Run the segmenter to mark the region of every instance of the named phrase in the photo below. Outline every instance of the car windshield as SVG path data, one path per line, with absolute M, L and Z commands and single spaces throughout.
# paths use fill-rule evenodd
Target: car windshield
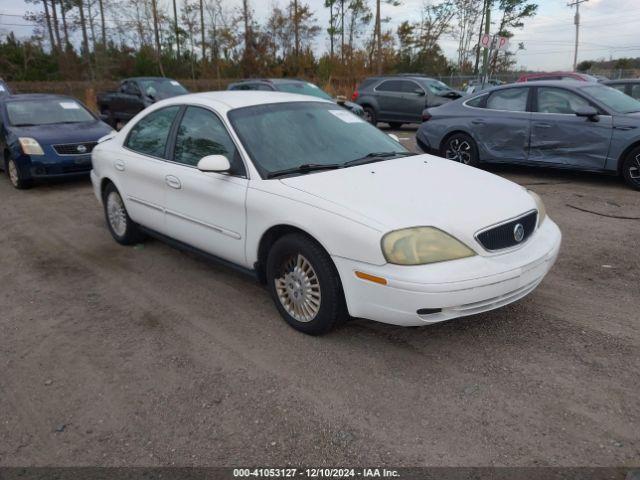
M 294 93 L 298 94 L 311 96 L 324 99 L 332 99 L 329 95 L 317 86 L 311 83 L 301 82 L 291 82 L 289 83 L 281 83 L 276 85 L 276 88 L 280 91 L 290 93 Z
M 390 158 L 408 153 L 404 147 L 387 135 L 352 113 L 333 104 L 321 102 L 292 102 L 245 107 L 229 112 L 229 118 L 255 165 L 263 176 L 267 176 L 271 173 L 306 165 L 342 165 L 375 153 L 375 157 L 383 157 L 386 153 Z
M 159 95 L 165 97 L 179 95 L 189 93 L 178 81 L 167 79 L 147 79 L 145 80 L 140 80 L 139 82 L 145 94 L 149 96 L 154 97 Z
M 437 80 L 431 80 L 427 82 L 426 83 L 426 84 L 429 89 L 433 94 L 438 95 L 449 92 L 452 90 L 449 86 L 442 82 Z
M 58 99 L 16 100 L 6 102 L 6 109 L 9 123 L 14 126 L 33 126 L 66 123 L 81 123 L 92 122 L 96 120 L 94 116 L 83 106 L 75 100 L 68 98 L 60 98 Z
M 625 113 L 640 112 L 640 101 L 637 100 L 614 88 L 602 85 L 592 85 L 594 86 L 583 87 L 582 90 L 590 95 L 597 100 L 613 110 L 620 113 Z

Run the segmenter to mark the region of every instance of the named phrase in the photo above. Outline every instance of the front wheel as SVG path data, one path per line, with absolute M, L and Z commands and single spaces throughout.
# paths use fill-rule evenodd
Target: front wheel
M 128 214 L 121 196 L 116 187 L 111 182 L 105 189 L 103 195 L 103 204 L 108 227 L 113 238 L 119 243 L 123 245 L 131 245 L 139 242 L 144 238 L 136 223 L 132 221 Z
M 630 187 L 640 191 L 640 147 L 637 147 L 630 152 L 625 159 L 622 168 L 622 174 L 625 181 Z
M 364 120 L 371 124 L 375 126 L 377 125 L 377 114 L 375 110 L 371 107 L 369 106 L 365 106 L 364 108 L 363 106 L 364 114 Z
M 459 162 L 466 165 L 475 166 L 479 165 L 479 158 L 477 146 L 473 138 L 466 134 L 462 133 L 458 133 L 453 135 L 447 139 L 442 148 L 442 156 L 447 159 Z
M 268 286 L 272 297 L 281 315 L 288 324 L 297 330 L 310 335 L 318 335 L 326 333 L 344 321 L 348 316 L 339 276 L 330 257 L 318 244 L 303 234 L 289 234 L 276 241 L 268 255 L 266 270 Z
M 10 158 L 6 161 L 5 170 L 12 186 L 17 189 L 24 189 L 29 188 L 31 184 L 30 180 L 24 178 L 22 173 L 16 163 L 14 159 Z

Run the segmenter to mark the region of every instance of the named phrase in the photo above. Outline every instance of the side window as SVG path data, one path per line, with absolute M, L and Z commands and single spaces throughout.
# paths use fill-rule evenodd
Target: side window
M 143 118 L 132 128 L 126 141 L 126 147 L 140 153 L 160 158 L 166 158 L 165 153 L 167 142 L 173 121 L 180 108 L 179 106 L 171 106 L 153 112 L 147 115 Z
M 203 157 L 210 155 L 225 155 L 232 166 L 232 174 L 244 174 L 244 167 L 233 142 L 227 130 L 219 118 L 210 111 L 199 107 L 188 107 L 181 121 L 176 138 L 174 161 L 185 165 L 196 166 Z
M 249 89 L 248 85 L 244 84 L 235 84 L 230 87 L 230 90 L 236 91 L 239 90 L 249 90 Z
M 487 100 L 486 107 L 488 109 L 511 111 L 525 112 L 527 106 L 528 88 L 508 88 L 510 89 L 499 90 L 490 94 Z
M 618 90 L 624 93 L 626 93 L 626 84 L 612 84 L 614 85 L 609 85 L 609 86 Z
M 640 100 L 640 84 L 632 84 L 631 87 L 631 96 L 636 99 L 639 100 Z
M 402 91 L 406 93 L 409 93 L 416 94 L 418 90 L 421 90 L 424 94 L 424 88 L 421 87 L 417 84 L 413 82 L 409 81 L 402 81 Z
M 483 102 L 486 97 L 486 95 L 481 95 L 479 96 L 471 99 L 466 102 L 466 105 L 473 107 L 479 108 L 483 108 L 482 107 Z
M 140 91 L 137 85 L 133 82 L 130 81 L 125 83 L 125 93 L 129 94 L 130 95 L 140 95 Z
M 265 91 L 271 91 L 275 90 L 270 86 L 265 84 L 258 84 L 256 89 L 258 90 Z
M 583 107 L 590 107 L 591 105 L 587 100 L 576 94 L 568 90 L 558 88 L 538 87 L 537 111 L 543 113 L 574 114 L 575 111 Z
M 376 89 L 378 91 L 396 92 L 400 93 L 403 92 L 403 86 L 404 82 L 400 80 L 387 80 L 380 84 Z

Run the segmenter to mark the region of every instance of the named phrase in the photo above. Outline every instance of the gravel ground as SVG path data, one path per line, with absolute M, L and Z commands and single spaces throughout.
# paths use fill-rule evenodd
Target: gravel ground
M 549 213 L 563 230 L 564 244 L 557 264 L 539 288 L 527 298 L 497 311 L 426 327 L 400 328 L 357 319 L 326 337 L 315 338 L 296 333 L 280 319 L 265 289 L 241 274 L 152 240 L 133 248 L 120 247 L 110 238 L 88 180 L 43 185 L 28 191 L 14 191 L 4 176 L 0 177 L 0 283 L 0 465 L 145 465 L 252 465 L 535 466 L 630 466 L 640 464 L 640 347 L 639 255 L 640 221 L 612 217 L 640 217 L 640 195 L 613 178 L 521 168 L 491 168 L 494 172 L 533 189 L 543 197 Z M 411 147 L 415 130 L 398 132 Z

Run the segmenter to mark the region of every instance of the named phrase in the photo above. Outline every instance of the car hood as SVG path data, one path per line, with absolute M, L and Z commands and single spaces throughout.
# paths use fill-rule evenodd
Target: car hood
M 70 143 L 93 142 L 110 133 L 113 129 L 99 120 L 94 122 L 78 124 L 60 124 L 44 125 L 28 127 L 10 127 L 13 134 L 17 137 L 30 137 L 36 139 L 41 145 Z
M 536 208 L 535 200 L 521 186 L 485 171 L 430 155 L 418 155 L 382 162 L 282 179 L 283 184 L 338 206 L 358 221 L 366 221 L 375 228 L 387 230 L 416 226 L 435 226 L 471 243 L 478 230 L 517 216 Z

